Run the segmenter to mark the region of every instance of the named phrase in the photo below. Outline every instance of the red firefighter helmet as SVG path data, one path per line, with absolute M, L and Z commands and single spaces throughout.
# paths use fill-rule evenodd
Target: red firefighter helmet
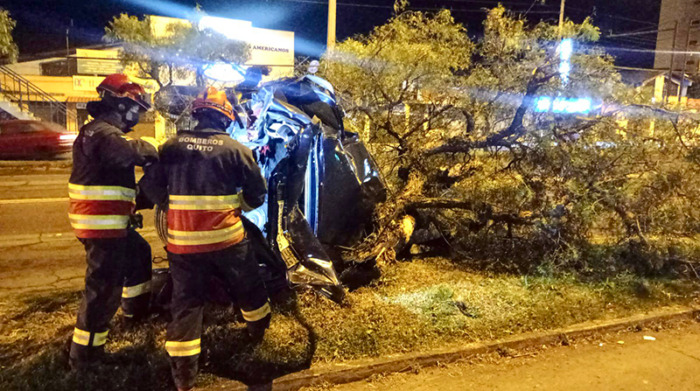
M 224 115 L 231 120 L 235 120 L 235 116 L 233 107 L 227 98 L 224 91 L 219 91 L 214 87 L 209 87 L 195 99 L 192 106 L 192 114 L 204 110 L 214 110 Z
M 143 111 L 149 110 L 151 106 L 146 100 L 146 94 L 144 88 L 140 85 L 136 83 L 130 82 L 128 76 L 120 73 L 117 73 L 106 76 L 104 80 L 100 83 L 96 89 L 99 94 L 109 93 L 116 97 L 123 98 L 127 98 L 138 104 Z

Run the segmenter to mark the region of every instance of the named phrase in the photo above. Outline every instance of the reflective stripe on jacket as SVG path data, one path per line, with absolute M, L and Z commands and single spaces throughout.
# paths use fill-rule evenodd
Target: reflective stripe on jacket
M 263 205 L 267 192 L 265 181 L 250 149 L 233 139 L 224 131 L 213 129 L 197 129 L 193 131 L 181 131 L 162 146 L 158 163 L 146 167 L 144 176 L 139 183 L 139 189 L 155 204 L 168 206 L 168 251 L 175 254 L 192 254 L 219 251 L 241 242 L 246 235 L 240 219 L 241 211 L 259 207 Z
M 108 238 L 125 237 L 129 218 L 134 206 L 135 190 L 119 186 L 86 186 L 69 183 L 69 195 L 70 199 L 69 220 L 78 238 Z
M 169 195 L 168 222 L 168 242 L 167 247 L 168 251 L 178 254 L 200 253 L 220 250 L 241 242 L 245 235 L 242 223 L 239 216 L 241 212 L 239 199 L 237 195 L 206 196 L 188 195 Z
M 129 217 L 134 208 L 135 190 L 134 166 L 141 165 L 157 160 L 157 150 L 145 141 L 127 139 L 122 131 L 119 115 L 106 114 L 82 127 L 73 146 L 73 167 L 69 181 L 69 194 L 70 198 L 69 219 L 77 237 L 85 239 L 102 238 L 119 238 L 126 237 Z

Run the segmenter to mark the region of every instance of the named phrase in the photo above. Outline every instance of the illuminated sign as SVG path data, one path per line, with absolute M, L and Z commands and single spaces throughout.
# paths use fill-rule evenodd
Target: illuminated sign
M 72 77 L 73 87 L 73 91 L 95 91 L 97 86 L 104 80 L 104 77 L 98 76 L 78 76 L 76 75 Z
M 75 75 L 72 76 L 73 88 L 74 91 L 90 91 L 95 92 L 98 85 L 104 80 L 104 76 L 87 76 Z M 129 77 L 130 80 L 139 84 L 149 93 L 155 93 L 160 88 L 155 80 L 147 79 L 143 79 L 135 77 Z
M 119 50 L 107 50 L 85 49 L 77 48 L 75 57 L 82 58 L 109 59 L 119 59 Z
M 124 69 L 123 65 L 118 60 L 104 59 L 85 59 L 77 58 L 77 73 L 87 75 L 107 75 L 115 73 L 121 73 Z
M 123 72 L 124 68 L 119 59 L 119 54 L 118 50 L 105 50 L 83 49 L 76 49 L 77 73 L 85 75 L 106 75 Z
M 252 22 L 243 20 L 224 18 L 206 15 L 201 18 L 197 24 L 200 29 L 212 29 L 231 39 L 242 41 L 249 45 L 251 50 L 251 56 L 245 66 L 262 65 L 272 67 L 270 75 L 264 77 L 264 79 L 272 79 L 293 76 L 294 72 L 294 32 L 288 31 L 265 29 L 253 27 Z M 174 23 L 189 26 L 193 25 L 184 19 L 180 19 L 151 15 L 149 17 L 154 35 L 158 37 L 165 37 L 172 31 L 171 27 Z M 215 70 L 209 71 L 219 76 L 223 75 L 221 66 L 215 65 Z
M 205 16 L 200 19 L 199 24 L 199 28 L 208 28 L 218 32 L 227 37 L 247 43 L 251 49 L 251 57 L 245 66 L 259 65 L 289 67 L 286 77 L 293 75 L 294 57 L 294 32 L 288 31 L 266 29 L 253 27 L 252 22 L 241 20 L 231 19 L 209 16 Z

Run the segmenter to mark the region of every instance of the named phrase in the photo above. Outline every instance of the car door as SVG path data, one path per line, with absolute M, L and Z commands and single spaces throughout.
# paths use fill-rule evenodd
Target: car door
M 21 140 L 22 144 L 22 149 L 26 158 L 35 158 L 39 155 L 45 152 L 46 146 L 46 142 L 45 135 L 40 125 L 34 122 L 23 122 L 18 127 L 18 136 Z

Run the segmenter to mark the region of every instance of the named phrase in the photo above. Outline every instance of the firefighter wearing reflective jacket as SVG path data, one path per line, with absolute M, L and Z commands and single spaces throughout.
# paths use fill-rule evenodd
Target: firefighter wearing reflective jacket
M 161 149 L 159 162 L 148 168 L 140 186 L 153 202 L 163 205 L 167 202 L 168 249 L 173 288 L 171 307 L 172 320 L 167 329 L 167 341 L 165 347 L 170 358 L 173 377 L 178 390 L 188 390 L 194 386 L 200 352 L 203 309 L 209 278 L 214 275 L 223 279 L 241 310 L 251 337 L 259 342 L 270 322 L 270 307 L 267 293 L 240 218 L 241 210 L 251 210 L 263 204 L 266 193 L 265 182 L 250 150 L 230 137 L 225 131 L 234 119 L 234 112 L 224 92 L 210 87 L 193 102 L 192 116 L 198 121 L 193 131 L 182 131 L 165 143 Z
M 97 88 L 102 100 L 88 103 L 87 110 L 96 119 L 81 128 L 73 148 L 73 167 L 69 183 L 69 195 L 70 199 L 69 218 L 76 235 L 86 249 L 87 267 L 83 297 L 80 305 L 69 354 L 71 367 L 80 368 L 96 361 L 103 353 L 108 331 L 108 324 L 121 304 L 125 317 L 138 318 L 147 315 L 150 296 L 151 250 L 147 242 L 132 229 L 127 229 L 135 208 L 136 192 L 134 165 L 142 166 L 157 160 L 157 149 L 147 142 L 129 139 L 124 136 L 139 120 L 139 114 L 151 107 L 144 99 L 144 90 L 139 84 L 131 83 L 124 74 L 108 75 Z

